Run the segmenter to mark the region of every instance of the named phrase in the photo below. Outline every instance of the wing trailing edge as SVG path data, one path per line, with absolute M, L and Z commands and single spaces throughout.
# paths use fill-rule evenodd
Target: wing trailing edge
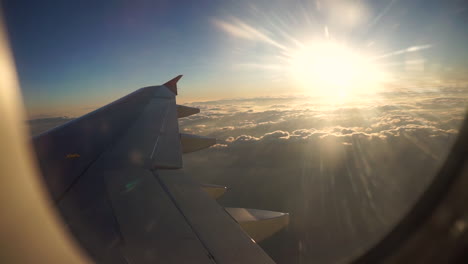
M 181 132 L 180 136 L 182 148 L 182 152 L 184 153 L 188 153 L 204 149 L 216 144 L 216 139 L 214 138 L 206 137 L 197 135 L 187 134 L 182 134 Z
M 261 241 L 271 236 L 285 227 L 289 224 L 289 214 L 287 213 L 263 210 L 256 209 L 238 208 L 224 208 L 239 224 L 249 236 L 257 242 Z

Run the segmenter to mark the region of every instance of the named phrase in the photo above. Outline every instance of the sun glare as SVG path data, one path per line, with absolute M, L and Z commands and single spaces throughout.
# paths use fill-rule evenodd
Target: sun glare
M 290 55 L 290 69 L 293 76 L 299 84 L 307 91 L 318 95 L 340 97 L 347 96 L 352 94 L 371 93 L 377 91 L 385 77 L 385 73 L 364 56 L 342 45 L 332 42 L 323 42 L 303 46 Z

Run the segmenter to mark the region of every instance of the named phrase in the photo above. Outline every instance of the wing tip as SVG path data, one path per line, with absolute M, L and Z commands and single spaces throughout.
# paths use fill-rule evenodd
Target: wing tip
M 169 81 L 165 83 L 164 82 L 164 87 L 165 86 L 175 94 L 177 95 L 178 94 L 177 89 L 177 82 L 181 79 L 183 75 L 179 75 Z

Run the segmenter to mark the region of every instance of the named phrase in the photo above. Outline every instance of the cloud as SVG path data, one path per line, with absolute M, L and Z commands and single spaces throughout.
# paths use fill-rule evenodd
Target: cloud
M 259 208 L 290 212 L 292 222 L 285 232 L 261 245 L 269 252 L 276 252 L 280 255 L 290 256 L 292 251 L 308 262 L 321 258 L 326 262 L 333 262 L 338 258 L 348 257 L 359 247 L 364 248 L 371 245 L 392 227 L 410 207 L 431 181 L 446 157 L 457 135 L 460 125 L 464 117 L 467 94 L 438 88 L 438 92 L 422 93 L 385 93 L 379 99 L 361 98 L 344 105 L 326 105 L 318 98 L 249 99 L 224 102 L 199 103 L 210 109 L 210 116 L 202 120 L 189 120 L 184 126 L 193 127 L 199 124 L 206 124 L 203 132 L 220 139 L 220 144 L 200 152 L 184 156 L 184 168 L 200 181 L 230 186 L 231 190 L 220 201 L 223 206 Z M 302 243 L 302 251 L 298 252 L 298 243 Z M 244 111 L 247 104 L 253 112 Z M 332 253 L 327 254 L 330 248 L 334 249 Z
M 263 42 L 284 50 L 288 49 L 287 48 L 274 40 L 265 33 L 258 29 L 257 29 L 243 21 L 237 18 L 232 17 L 230 20 L 213 19 L 213 24 L 225 32 L 234 37 L 250 40 Z
M 442 138 L 453 137 L 458 133 L 456 129 L 450 129 L 446 130 L 437 128 L 432 126 L 427 126 L 411 124 L 411 125 L 398 126 L 387 129 L 383 129 L 377 132 L 371 132 L 367 129 L 361 128 L 354 128 L 362 131 L 358 131 L 348 128 L 336 127 L 328 128 L 323 130 L 311 129 L 303 129 L 295 130 L 291 132 L 278 130 L 266 133 L 260 137 L 256 137 L 244 134 L 236 137 L 229 137 L 225 140 L 228 146 L 231 144 L 250 142 L 277 141 L 281 142 L 290 140 L 293 141 L 297 141 L 318 140 L 326 138 L 331 138 L 340 139 L 344 141 L 348 141 L 352 138 L 370 139 L 375 138 L 385 139 L 389 137 L 398 137 L 403 135 L 410 136 L 414 136 L 420 138 L 434 138 L 438 137 Z
M 282 131 L 278 130 L 273 132 L 267 133 L 263 136 L 262 136 L 261 140 L 287 140 L 290 138 L 290 134 L 286 131 Z
M 221 127 L 220 130 L 224 131 L 233 130 L 237 127 L 231 126 L 227 126 L 225 127 Z
M 228 137 L 226 140 L 226 142 L 233 143 L 245 143 L 258 141 L 261 139 L 256 137 L 248 135 L 242 135 L 235 138 L 233 137 Z
M 432 45 L 430 44 L 423 44 L 425 45 L 413 46 L 403 49 L 399 50 L 390 52 L 386 54 L 380 55 L 374 58 L 376 60 L 377 60 L 389 57 L 403 54 L 408 53 L 419 51 L 427 49 L 432 48 Z
M 210 147 L 211 148 L 217 149 L 224 148 L 228 147 L 228 145 L 224 144 L 216 144 Z

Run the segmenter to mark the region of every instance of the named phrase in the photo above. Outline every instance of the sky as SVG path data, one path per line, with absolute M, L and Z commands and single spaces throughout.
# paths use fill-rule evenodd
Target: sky
M 143 86 L 161 84 L 179 74 L 185 74 L 180 86 L 181 91 L 178 100 L 182 102 L 244 97 L 317 93 L 324 86 L 337 86 L 335 79 L 340 78 L 345 82 L 356 77 L 362 87 L 369 84 L 373 87 L 406 86 L 417 84 L 434 85 L 458 84 L 465 81 L 468 58 L 467 6 L 463 1 L 405 1 L 389 0 L 367 1 L 207 1 L 39 1 L 7 1 L 2 3 L 25 102 L 30 118 L 52 116 L 79 116 Z M 332 89 L 332 95 L 347 93 L 341 89 Z M 368 75 L 383 76 L 378 79 L 369 80 Z M 330 48 L 329 42 L 340 48 Z M 319 66 L 309 63 L 315 60 Z
M 19 0 L 2 2 L 26 105 L 29 114 L 31 133 L 36 134 L 70 120 L 144 86 L 160 84 L 179 74 L 185 74 L 179 84 L 178 102 L 201 109 L 201 113 L 179 120 L 180 132 L 216 137 L 217 144 L 203 151 L 184 155 L 184 170 L 200 182 L 230 186 L 230 191 L 219 201 L 222 206 L 256 208 L 290 213 L 291 220 L 288 228 L 260 244 L 277 263 L 333 263 L 351 260 L 382 238 L 404 216 L 434 177 L 450 150 L 465 116 L 468 103 L 468 11 L 466 1 L 409 1 L 387 0 L 365 1 L 280 1 L 276 0 L 236 1 L 73 1 L 45 1 L 26 4 Z

